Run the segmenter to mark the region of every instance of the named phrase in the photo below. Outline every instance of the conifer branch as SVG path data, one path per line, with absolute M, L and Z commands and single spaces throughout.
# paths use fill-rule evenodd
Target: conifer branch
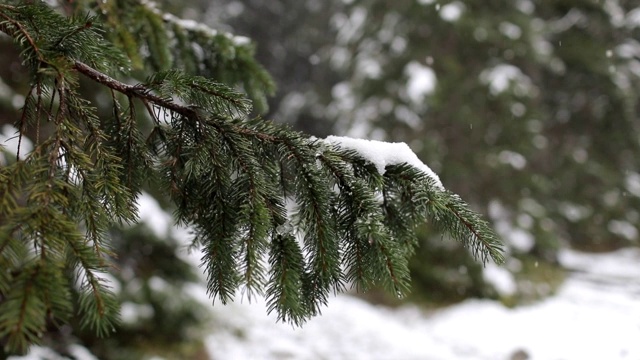
M 0 22 L 0 31 L 1 31 L 14 38 L 16 37 L 15 32 L 19 32 L 26 38 L 32 49 L 37 55 L 40 62 L 45 62 L 43 57 L 40 52 L 38 47 L 28 31 L 24 27 L 21 22 L 14 19 L 15 18 L 10 17 L 4 12 L 0 12 L 0 17 L 4 18 L 8 22 L 13 26 L 14 26 L 18 29 L 11 29 L 6 25 Z M 13 12 L 19 11 L 16 7 L 9 5 L 4 4 L 0 4 L 0 8 L 3 8 Z
M 141 84 L 133 85 L 126 84 L 115 79 L 79 61 L 73 61 L 73 68 L 84 75 L 97 82 L 125 95 L 146 100 L 164 108 L 168 109 L 186 117 L 187 118 L 196 118 L 198 114 L 194 109 L 188 106 L 180 105 L 168 99 L 163 98 L 150 93 L 148 89 Z
M 349 281 L 364 291 L 379 282 L 395 294 L 405 294 L 409 283 L 408 259 L 417 243 L 414 231 L 418 224 L 428 219 L 487 259 L 500 260 L 497 237 L 462 201 L 437 186 L 421 169 L 407 164 L 385 166 L 385 173 L 358 153 L 307 136 L 270 122 L 247 118 L 253 107 L 246 95 L 233 90 L 244 84 L 246 93 L 268 91 L 269 81 L 252 57 L 250 45 L 235 44 L 228 35 L 204 34 L 214 51 L 239 51 L 233 56 L 220 54 L 221 64 L 210 63 L 218 54 L 205 55 L 207 77 L 168 69 L 175 60 L 170 48 L 170 30 L 176 34 L 175 41 L 185 41 L 184 32 L 203 32 L 151 8 L 141 9 L 147 31 L 157 31 L 145 42 L 153 56 L 139 55 L 134 38 L 126 44 L 142 59 L 138 65 L 153 64 L 146 81 L 130 86 L 109 74 L 127 71 L 124 56 L 94 29 L 93 17 L 83 19 L 65 18 L 42 3 L 22 6 L 26 13 L 20 18 L 18 8 L 0 4 L 0 30 L 9 34 L 22 49 L 34 81 L 25 102 L 18 128 L 21 137 L 33 125 L 37 130 L 36 149 L 0 172 L 0 263 L 8 263 L 11 271 L 0 277 L 0 315 L 0 338 L 25 315 L 20 349 L 38 340 L 28 336 L 45 329 L 45 315 L 32 319 L 18 301 L 34 294 L 23 306 L 43 304 L 42 308 L 62 315 L 74 303 L 71 294 L 54 292 L 51 284 L 65 288 L 63 267 L 74 269 L 76 282 L 82 323 L 105 335 L 117 320 L 117 301 L 98 274 L 109 270 L 110 240 L 106 234 L 111 224 L 136 221 L 135 200 L 149 174 L 160 178 L 161 188 L 175 204 L 177 222 L 193 227 L 193 245 L 203 247 L 208 292 L 226 304 L 242 286 L 267 296 L 268 312 L 277 311 L 279 318 L 298 324 L 319 312 L 332 289 L 340 292 Z M 78 93 L 80 76 L 94 82 L 112 94 L 112 116 L 98 117 L 98 108 Z M 139 110 L 148 113 L 153 128 L 147 136 L 138 122 Z M 41 258 L 20 266 L 32 247 Z M 47 122 L 53 130 L 40 140 L 39 125 Z M 42 269 L 35 280 L 28 278 L 28 270 Z M 109 12 L 110 26 L 124 26 Z M 288 214 L 285 203 L 296 202 L 295 210 Z M 165 21 L 183 29 L 165 29 Z M 137 10 L 149 3 L 135 3 Z M 129 104 L 121 109 L 118 99 Z M 134 106 L 140 100 L 145 109 Z

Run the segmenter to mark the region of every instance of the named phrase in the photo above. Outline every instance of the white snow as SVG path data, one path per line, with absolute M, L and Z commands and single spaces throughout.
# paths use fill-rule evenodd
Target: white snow
M 501 163 L 511 165 L 514 169 L 521 170 L 525 167 L 527 162 L 526 158 L 522 155 L 516 152 L 507 150 L 504 150 L 499 153 L 498 158 Z
M 512 215 L 504 206 L 499 199 L 494 199 L 489 202 L 488 210 L 489 215 L 493 222 L 495 230 L 504 240 L 510 249 L 522 253 L 528 253 L 535 245 L 535 237 L 527 230 L 531 226 L 533 221 L 530 215 L 525 214 L 517 219 L 517 225 L 513 223 L 511 219 Z
M 638 231 L 636 226 L 627 221 L 623 220 L 610 220 L 607 225 L 607 229 L 612 233 L 623 237 L 628 240 L 633 241 L 638 239 Z
M 74 360 L 98 360 L 98 358 L 93 355 L 89 350 L 82 346 L 75 344 L 73 344 L 69 346 L 69 351 L 71 355 L 76 359 Z
M 405 66 L 405 73 L 408 78 L 406 91 L 409 98 L 414 104 L 421 104 L 424 100 L 425 96 L 433 93 L 436 87 L 437 82 L 435 72 L 431 67 L 425 66 L 415 61 L 412 61 Z
M 565 201 L 558 204 L 558 208 L 565 218 L 572 222 L 577 222 L 587 218 L 592 214 L 593 210 L 591 207 L 589 207 Z
M 500 32 L 507 37 L 511 39 L 515 40 L 520 38 L 522 34 L 522 29 L 518 26 L 510 22 L 500 22 L 499 28 Z
M 160 207 L 159 203 L 149 194 L 143 191 L 137 200 L 138 206 L 139 222 L 145 224 L 157 237 L 162 238 L 166 237 L 172 223 L 172 219 L 170 215 Z
M 563 264 L 573 272 L 555 296 L 532 305 L 510 309 L 495 301 L 483 300 L 469 300 L 433 313 L 424 312 L 413 306 L 391 309 L 373 305 L 347 295 L 342 295 L 332 298 L 321 316 L 312 319 L 302 328 L 294 328 L 287 324 L 277 323 L 274 316 L 265 316 L 265 303 L 242 304 L 234 303 L 227 306 L 213 306 L 215 323 L 206 341 L 208 350 L 213 358 L 269 360 L 282 359 L 367 359 L 376 360 L 399 359 L 414 360 L 423 359 L 508 360 L 517 351 L 525 352 L 531 360 L 591 360 L 640 359 L 640 250 L 635 248 L 602 255 L 585 254 L 572 251 L 563 251 L 560 258 Z
M 517 67 L 509 64 L 500 64 L 494 67 L 484 70 L 480 75 L 480 79 L 482 83 L 489 85 L 491 93 L 495 95 L 499 94 L 508 89 L 512 82 L 515 84 L 515 89 L 522 94 L 526 94 L 531 91 L 532 85 L 531 79 L 527 76 Z
M 518 9 L 519 10 L 524 13 L 529 15 L 533 13 L 535 9 L 535 7 L 534 3 L 530 0 L 517 0 L 515 5 Z
M 131 302 L 123 302 L 120 307 L 120 317 L 123 323 L 128 324 L 134 324 L 139 321 L 151 318 L 154 314 L 154 310 L 152 306 L 148 304 L 139 304 Z
M 341 13 L 336 14 L 332 19 L 332 24 L 338 31 L 336 38 L 336 42 L 339 44 L 348 44 L 356 40 L 362 36 L 363 27 L 366 22 L 368 14 L 367 9 L 361 6 L 357 6 L 352 9 L 350 14 L 348 15 Z
M 640 248 L 630 248 L 610 253 L 589 254 L 568 250 L 560 251 L 559 261 L 569 272 L 568 278 L 555 295 L 532 305 L 508 308 L 498 302 L 489 300 L 470 300 L 436 311 L 427 312 L 411 304 L 394 309 L 373 305 L 349 295 L 339 295 L 331 299 L 321 315 L 310 320 L 301 328 L 277 322 L 275 314 L 267 315 L 265 302 L 261 298 L 251 303 L 233 302 L 226 306 L 216 303 L 211 309 L 212 320 L 204 344 L 212 359 L 280 360 L 285 359 L 308 360 L 322 359 L 341 360 L 453 360 L 510 360 L 518 351 L 531 360 L 640 360 Z M 46 348 L 35 346 L 27 356 L 8 358 L 12 360 L 70 360 Z M 190 297 L 207 305 L 211 304 L 203 285 L 190 284 L 183 289 Z M 74 346 L 72 352 L 77 360 L 96 360 L 81 346 Z
M 489 261 L 486 265 L 483 272 L 483 277 L 486 282 L 492 285 L 501 296 L 510 296 L 515 294 L 517 290 L 517 285 L 514 277 L 508 270 L 493 263 Z
M 7 360 L 78 360 L 99 360 L 91 352 L 84 347 L 76 344 L 69 345 L 69 352 L 72 358 L 60 355 L 48 348 L 39 346 L 35 346 L 31 347 L 29 353 L 24 356 L 10 356 Z
M 617 27 L 621 27 L 625 25 L 625 8 L 621 5 L 619 0 L 604 0 L 604 10 L 608 13 L 611 24 Z
M 637 27 L 640 27 L 640 7 L 638 7 L 629 12 L 626 16 L 625 23 L 626 27 L 633 29 Z
M 357 61 L 355 70 L 356 74 L 360 75 L 366 78 L 374 79 L 378 79 L 382 74 L 382 68 L 380 64 L 376 59 L 369 57 L 359 56 L 356 61 Z
M 422 162 L 406 143 L 400 142 L 396 143 L 336 136 L 329 136 L 324 140 L 333 145 L 358 152 L 362 157 L 373 164 L 377 169 L 380 174 L 384 174 L 386 166 L 406 163 L 422 171 L 435 181 L 436 185 L 442 190 L 445 190 L 439 178 L 427 165 Z
M 616 56 L 621 58 L 628 59 L 632 59 L 635 57 L 640 57 L 640 42 L 634 39 L 628 39 L 617 45 L 614 52 Z M 640 7 L 638 12 L 640 16 Z
M 625 187 L 628 192 L 637 197 L 640 197 L 640 174 L 635 172 L 629 172 L 625 178 Z
M 535 245 L 535 239 L 533 235 L 528 231 L 522 229 L 516 228 L 510 228 L 504 239 L 509 243 L 510 247 L 522 253 L 528 253 Z
M 183 19 L 169 13 L 165 13 L 159 9 L 158 5 L 154 1 L 148 0 L 142 0 L 141 4 L 146 6 L 151 11 L 161 16 L 164 21 L 173 23 L 186 30 L 202 33 L 210 37 L 214 37 L 221 34 L 231 40 L 235 46 L 241 47 L 250 44 L 251 40 L 247 37 L 243 36 L 237 36 L 231 33 L 225 32 L 221 32 L 195 20 L 187 19 Z
M 454 22 L 458 20 L 461 16 L 465 9 L 464 4 L 458 1 L 454 1 L 441 7 L 440 10 L 440 17 L 444 20 L 450 22 Z
M 20 158 L 24 160 L 24 156 L 33 150 L 33 142 L 24 135 L 20 141 L 19 136 L 18 138 L 19 132 L 15 127 L 9 124 L 5 124 L 2 128 L 0 134 L 0 149 L 6 151 L 14 156 L 14 158 L 18 150 L 18 145 L 20 142 Z

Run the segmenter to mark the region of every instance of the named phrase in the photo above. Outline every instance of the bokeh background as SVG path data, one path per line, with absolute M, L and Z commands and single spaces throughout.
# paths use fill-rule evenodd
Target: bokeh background
M 419 229 L 421 244 L 412 263 L 413 295 L 401 300 L 380 291 L 356 295 L 371 303 L 395 307 L 413 303 L 423 309 L 438 309 L 472 298 L 492 299 L 507 307 L 525 306 L 554 295 L 569 274 L 559 257 L 567 248 L 583 253 L 616 254 L 619 249 L 638 248 L 640 224 L 640 0 L 329 0 L 323 1 L 301 0 L 164 0 L 157 3 L 164 10 L 226 32 L 249 37 L 256 43 L 256 58 L 272 75 L 278 88 L 264 117 L 318 137 L 341 135 L 406 143 L 441 177 L 443 184 L 484 214 L 505 241 L 508 257 L 505 267 L 483 266 L 456 242 L 431 230 L 428 223 Z M 119 259 L 112 281 L 123 302 L 123 324 L 114 336 L 105 341 L 67 325 L 48 334 L 50 349 L 69 355 L 69 344 L 81 344 L 100 359 L 138 359 L 156 355 L 168 358 L 209 359 L 204 336 L 216 318 L 199 299 L 200 292 L 187 290 L 199 281 L 198 256 L 187 252 L 188 230 L 171 228 L 170 208 L 165 198 L 150 187 L 141 200 L 141 224 L 112 231 Z M 15 133 L 14 123 L 28 84 L 14 46 L 6 37 L 0 37 L 0 140 L 10 142 Z

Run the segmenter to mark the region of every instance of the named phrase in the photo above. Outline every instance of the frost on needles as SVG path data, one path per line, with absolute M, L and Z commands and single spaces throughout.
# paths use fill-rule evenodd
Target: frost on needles
M 38 341 L 48 325 L 78 317 L 83 325 L 103 335 L 110 334 L 118 320 L 118 302 L 105 280 L 113 257 L 108 230 L 114 225 L 137 222 L 136 200 L 143 189 L 155 187 L 172 201 L 176 223 L 193 228 L 193 246 L 201 248 L 210 296 L 226 304 L 239 288 L 266 297 L 269 311 L 275 311 L 281 320 L 298 324 L 320 312 L 330 293 L 354 286 L 363 292 L 379 283 L 394 294 L 403 295 L 409 290 L 408 260 L 417 244 L 414 229 L 425 221 L 465 244 L 479 259 L 502 262 L 502 246 L 489 226 L 458 197 L 445 189 L 435 174 L 405 146 L 335 137 L 318 140 L 269 121 L 250 117 L 254 104 L 264 105 L 264 96 L 274 90 L 270 79 L 253 58 L 252 44 L 217 32 L 189 26 L 146 2 L 127 2 L 128 8 L 108 6 L 112 2 L 78 3 L 75 13 L 101 14 L 94 16 L 66 16 L 46 3 L 0 3 L 0 31 L 12 38 L 32 81 L 16 123 L 18 145 L 30 133 L 33 147 L 28 153 L 19 147 L 15 154 L 4 153 L 0 177 L 0 340 L 8 352 L 20 352 Z M 111 111 L 98 111 L 86 86 L 101 90 Z M 131 28 L 139 28 L 139 36 L 131 36 Z M 285 204 L 297 204 L 289 211 Z M 190 52 L 197 47 L 206 51 Z

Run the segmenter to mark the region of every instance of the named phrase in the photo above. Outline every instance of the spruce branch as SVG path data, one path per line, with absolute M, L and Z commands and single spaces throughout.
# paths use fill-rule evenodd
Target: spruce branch
M 18 43 L 34 80 L 17 124 L 20 136 L 35 125 L 38 134 L 34 150 L 0 170 L 0 264 L 12 271 L 0 274 L 0 336 L 15 336 L 10 349 L 18 351 L 39 340 L 32 335 L 44 330 L 48 312 L 62 318 L 72 302 L 69 292 L 56 294 L 53 286 L 69 288 L 61 268 L 73 268 L 81 323 L 102 335 L 111 332 L 118 320 L 117 300 L 100 274 L 110 270 L 111 242 L 106 233 L 112 224 L 136 222 L 136 199 L 148 177 L 158 177 L 161 188 L 175 205 L 176 222 L 193 227 L 193 245 L 202 247 L 208 292 L 224 304 L 232 300 L 239 288 L 244 286 L 250 297 L 255 293 L 267 295 L 268 311 L 277 311 L 279 319 L 297 324 L 319 313 L 332 291 L 341 291 L 350 283 L 365 291 L 378 283 L 400 297 L 409 290 L 408 260 L 417 244 L 415 227 L 428 220 L 469 247 L 482 260 L 502 261 L 501 245 L 487 224 L 455 195 L 443 189 L 418 167 L 403 163 L 380 168 L 359 153 L 258 118 L 248 119 L 253 103 L 236 89 L 239 83 L 249 84 L 245 92 L 264 91 L 265 82 L 248 46 L 233 43 L 234 39 L 222 34 L 203 34 L 219 53 L 197 60 L 206 62 L 218 56 L 222 65 L 211 65 L 208 77 L 166 69 L 174 59 L 164 52 L 145 81 L 131 85 L 116 79 L 114 74 L 126 72 L 127 61 L 100 35 L 98 17 L 64 18 L 43 4 L 14 7 L 0 4 L 0 28 Z M 149 28 L 158 31 L 148 42 L 152 54 L 168 43 L 167 22 L 177 34 L 204 32 L 178 20 L 135 3 Z M 98 117 L 98 109 L 77 91 L 82 77 L 107 90 L 113 103 L 112 116 Z M 150 132 L 138 120 L 146 111 L 152 123 Z M 40 140 L 39 123 L 48 123 L 52 130 Z M 111 7 L 104 9 L 117 26 Z M 29 308 L 42 305 L 44 313 Z
M 40 62 L 44 62 L 44 59 L 36 43 L 30 34 L 22 24 L 22 22 L 9 15 L 9 13 L 18 14 L 20 9 L 10 5 L 0 4 L 0 14 L 1 19 L 2 18 L 6 20 L 0 23 L 0 30 L 16 40 L 14 41 L 21 43 L 25 40 L 27 41 L 31 49 L 36 55 Z

